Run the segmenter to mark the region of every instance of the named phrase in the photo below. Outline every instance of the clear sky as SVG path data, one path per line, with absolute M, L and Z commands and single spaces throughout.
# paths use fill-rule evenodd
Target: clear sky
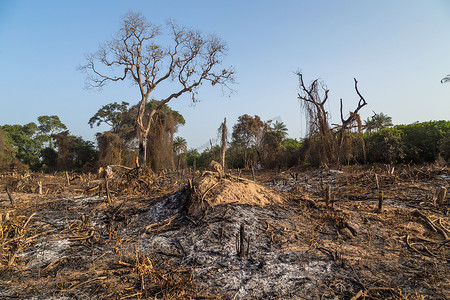
M 225 116 L 231 127 L 241 114 L 259 115 L 264 121 L 273 118 L 281 119 L 288 127 L 290 137 L 299 138 L 305 134 L 305 118 L 297 99 L 298 83 L 294 71 L 301 70 L 307 83 L 317 78 L 324 80 L 330 90 L 329 109 L 335 123 L 339 120 L 339 99 L 343 98 L 345 111 L 356 108 L 358 98 L 354 90 L 353 77 L 357 78 L 360 91 L 369 104 L 360 111 L 364 120 L 375 112 L 382 112 L 392 117 L 394 124 L 404 124 L 419 121 L 450 119 L 450 83 L 441 84 L 440 80 L 450 72 L 450 0 L 379 0 L 375 1 L 347 0 L 278 1 L 250 0 L 132 1 L 57 0 L 47 1 L 0 0 L 0 124 L 22 124 L 34 121 L 41 115 L 58 115 L 72 133 L 93 141 L 95 133 L 107 127 L 90 129 L 87 121 L 103 105 L 116 101 L 139 102 L 138 90 L 129 83 L 108 85 L 100 93 L 84 89 L 85 75 L 77 70 L 77 66 L 85 62 L 85 55 L 96 51 L 100 43 L 108 39 L 118 30 L 121 17 L 130 10 L 139 11 L 155 24 L 163 24 L 169 17 L 181 24 L 209 33 L 214 33 L 228 43 L 229 53 L 225 65 L 233 65 L 237 72 L 236 94 L 223 95 L 220 88 L 204 88 L 199 94 L 201 102 L 192 107 L 187 97 L 176 99 L 168 105 L 179 111 L 186 119 L 186 124 L 177 134 L 186 138 L 190 147 L 196 148 L 217 136 L 217 129 Z

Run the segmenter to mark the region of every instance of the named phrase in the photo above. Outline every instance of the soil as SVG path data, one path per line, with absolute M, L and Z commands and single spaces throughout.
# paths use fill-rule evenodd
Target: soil
M 90 174 L 59 174 L 52 176 L 40 174 L 3 174 L 0 178 L 0 298 L 39 299 L 172 299 L 176 298 L 215 299 L 285 299 L 450 299 L 449 253 L 450 241 L 449 195 L 440 202 L 437 196 L 442 187 L 450 189 L 450 168 L 433 165 L 416 167 L 380 165 L 339 169 L 289 170 L 283 173 L 257 169 L 254 182 L 251 171 L 216 172 L 212 170 L 201 173 L 185 171 L 155 174 L 138 170 L 114 169 L 108 181 Z M 12 203 L 4 190 L 6 186 L 13 199 Z M 42 185 L 42 195 L 38 194 L 39 181 Z

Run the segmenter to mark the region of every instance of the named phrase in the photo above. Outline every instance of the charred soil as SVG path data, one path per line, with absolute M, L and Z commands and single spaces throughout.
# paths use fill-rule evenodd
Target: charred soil
M 156 298 L 233 299 L 237 298 L 300 299 L 318 298 L 329 299 L 399 299 L 450 298 L 449 254 L 450 240 L 449 196 L 441 194 L 450 187 L 450 172 L 448 168 L 431 165 L 416 167 L 404 166 L 352 167 L 340 169 L 292 170 L 283 173 L 256 171 L 254 182 L 252 172 L 173 172 L 157 174 L 140 170 L 116 168 L 106 178 L 96 178 L 92 175 L 3 174 L 0 178 L 0 298 L 39 299 L 139 299 Z

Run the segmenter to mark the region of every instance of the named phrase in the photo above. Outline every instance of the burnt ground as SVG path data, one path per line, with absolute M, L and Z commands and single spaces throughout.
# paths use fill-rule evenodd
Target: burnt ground
M 137 174 L 132 170 L 115 172 L 109 182 L 110 202 L 106 201 L 104 180 L 88 175 L 57 176 L 5 174 L 0 178 L 0 260 L 0 298 L 36 299 L 124 299 L 170 298 L 229 299 L 255 298 L 322 299 L 450 299 L 449 251 L 450 241 L 449 194 L 442 204 L 435 198 L 441 187 L 450 187 L 450 168 L 434 166 L 409 167 L 372 166 L 345 168 L 341 170 L 292 170 L 281 173 L 269 171 L 256 171 L 256 182 L 252 181 L 252 172 L 233 172 L 223 176 L 208 171 L 203 177 L 200 173 Z M 14 200 L 13 206 L 4 190 L 7 185 Z M 41 180 L 44 194 L 37 195 L 37 184 Z M 383 210 L 377 209 L 381 191 L 383 196 Z M 240 245 L 240 233 L 242 224 L 244 243 Z M 332 196 L 326 204 L 328 185 Z

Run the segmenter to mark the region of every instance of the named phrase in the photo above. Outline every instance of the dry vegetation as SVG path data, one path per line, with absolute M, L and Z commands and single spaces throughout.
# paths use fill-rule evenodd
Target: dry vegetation
M 443 193 L 450 184 L 449 168 L 434 165 L 419 167 L 402 166 L 354 167 L 337 170 L 326 169 L 289 171 L 282 173 L 256 170 L 254 182 L 252 172 L 240 171 L 224 172 L 217 165 L 209 171 L 158 174 L 114 166 L 108 180 L 90 175 L 3 174 L 0 180 L 0 294 L 0 298 L 43 299 L 89 298 L 99 299 L 250 298 L 399 299 L 450 298 L 449 256 L 450 219 L 448 215 L 448 196 Z M 4 192 L 7 186 L 12 199 Z

